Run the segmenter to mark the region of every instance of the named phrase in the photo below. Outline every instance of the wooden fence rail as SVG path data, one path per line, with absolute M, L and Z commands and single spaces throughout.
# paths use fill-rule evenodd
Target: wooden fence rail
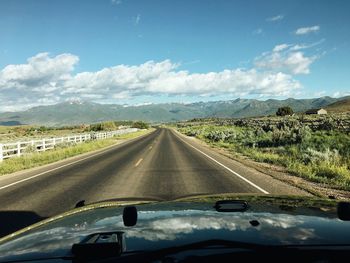
M 24 154 L 36 151 L 40 152 L 52 149 L 54 149 L 56 145 L 65 144 L 82 143 L 91 140 L 97 140 L 109 138 L 113 137 L 113 136 L 135 132 L 139 129 L 136 128 L 127 128 L 114 131 L 102 132 L 97 132 L 87 133 L 69 136 L 64 137 L 50 138 L 36 139 L 28 141 L 22 141 L 10 143 L 0 143 L 0 162 L 6 159 L 14 157 L 18 157 Z

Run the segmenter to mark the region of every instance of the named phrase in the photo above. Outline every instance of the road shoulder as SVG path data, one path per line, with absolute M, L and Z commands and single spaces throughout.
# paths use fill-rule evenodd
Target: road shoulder
M 242 162 L 238 159 L 232 158 L 229 153 L 226 153 L 220 149 L 215 148 L 198 139 L 184 135 L 174 129 L 172 129 L 174 133 L 185 141 L 190 144 L 207 154 L 211 157 L 238 173 L 250 181 L 261 187 L 266 190 L 271 194 L 280 195 L 299 195 L 310 196 L 314 195 L 314 194 L 299 187 L 283 181 L 267 173 L 262 170 L 259 170 L 252 166 Z
M 0 190 L 6 186 L 15 182 L 43 173 L 73 164 L 87 159 L 98 155 L 123 145 L 143 138 L 156 131 L 155 129 L 151 129 L 146 133 L 141 135 L 133 138 L 124 139 L 116 141 L 116 143 L 103 148 L 91 151 L 67 158 L 51 163 L 23 170 L 8 174 L 0 175 Z
M 313 195 L 326 198 L 330 198 L 329 197 L 341 200 L 346 200 L 350 199 L 350 192 L 342 190 L 336 189 L 331 188 L 326 185 L 312 182 L 308 181 L 303 178 L 292 175 L 287 172 L 285 168 L 280 166 L 264 163 L 257 162 L 246 157 L 241 155 L 236 156 L 231 153 L 226 149 L 210 145 L 203 141 L 194 137 L 187 136 L 179 132 L 175 129 L 173 129 L 176 133 L 185 138 L 201 146 L 211 150 L 221 155 L 238 162 L 244 165 L 269 176 L 275 179 L 297 188 L 306 192 Z

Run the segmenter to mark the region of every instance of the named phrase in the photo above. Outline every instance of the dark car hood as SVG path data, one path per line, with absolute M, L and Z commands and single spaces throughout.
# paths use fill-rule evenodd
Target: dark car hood
M 127 203 L 114 201 L 98 203 L 73 210 L 34 225 L 0 240 L 0 261 L 13 260 L 36 259 L 48 257 L 58 257 L 70 255 L 72 244 L 81 242 L 87 235 L 98 232 L 111 231 L 121 231 L 125 232 L 127 251 L 156 249 L 213 239 L 221 239 L 259 244 L 286 245 L 350 244 L 350 222 L 342 221 L 337 217 L 335 201 L 306 198 L 291 198 L 264 196 L 260 197 L 254 196 L 210 196 L 204 197 L 184 199 L 171 202 L 136 202 L 138 213 L 137 225 L 133 227 L 125 227 L 122 219 L 123 207 Z M 224 199 L 235 199 L 246 200 L 250 208 L 244 212 L 217 212 L 213 207 L 216 201 Z M 253 226 L 251 220 L 258 220 L 259 226 Z

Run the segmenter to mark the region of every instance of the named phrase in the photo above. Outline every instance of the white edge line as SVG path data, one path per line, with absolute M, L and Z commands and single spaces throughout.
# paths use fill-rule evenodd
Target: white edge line
M 91 155 L 85 158 L 77 160 L 78 161 L 71 162 L 67 164 L 63 165 L 60 166 L 43 172 L 32 176 L 15 182 L 4 186 L 0 187 L 0 190 L 4 189 L 9 187 L 20 183 L 37 177 L 42 175 L 62 168 L 79 162 L 85 160 L 103 153 L 104 151 L 98 153 L 97 154 Z
M 185 143 L 199 152 L 204 155 L 208 158 L 221 166 L 238 177 L 252 186 L 265 194 L 269 194 L 269 192 L 268 192 L 262 188 L 255 184 L 239 174 L 223 164 L 218 161 L 212 157 L 203 152 L 181 138 L 180 136 L 176 135 L 177 137 Z
M 143 157 L 142 159 L 141 157 L 135 165 L 136 168 L 143 160 Z
M 69 163 L 40 173 L 29 177 L 15 182 L 9 184 L 4 186 L 0 187 L 0 190 L 2 190 L 9 187 L 32 179 L 45 174 L 71 165 L 77 163 L 104 153 L 111 148 L 130 142 L 141 137 L 141 136 L 128 141 L 123 142 L 119 144 L 117 143 L 114 145 L 109 146 L 97 153 L 81 159 L 74 161 Z M 148 135 L 150 133 L 148 133 L 144 135 Z

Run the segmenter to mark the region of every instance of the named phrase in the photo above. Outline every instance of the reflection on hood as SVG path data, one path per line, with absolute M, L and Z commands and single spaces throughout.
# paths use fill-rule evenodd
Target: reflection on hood
M 187 211 L 187 215 L 183 215 L 176 217 L 172 216 L 171 218 L 155 219 L 142 222 L 136 229 L 131 229 L 126 233 L 128 237 L 132 237 L 141 238 L 152 241 L 165 240 L 175 240 L 185 234 L 189 234 L 195 231 L 209 230 L 232 231 L 242 231 L 253 230 L 249 222 L 251 220 L 257 218 L 260 223 L 259 229 L 264 228 L 264 232 L 275 228 L 288 229 L 298 227 L 292 231 L 288 235 L 291 240 L 294 240 L 296 235 L 300 236 L 304 233 L 308 233 L 307 237 L 303 235 L 304 239 L 313 237 L 313 229 L 308 229 L 300 228 L 300 225 L 304 224 L 303 216 L 299 216 L 283 215 L 283 217 L 274 218 L 274 214 L 261 214 L 254 216 L 254 214 L 250 214 L 249 217 L 240 213 L 223 217 L 219 214 L 216 216 L 209 212 L 207 216 L 201 211 Z
M 61 225 L 50 229 L 45 229 L 45 226 L 39 230 L 25 236 L 20 237 L 3 245 L 0 249 L 0 254 L 3 257 L 13 255 L 44 253 L 50 253 L 50 256 L 54 256 L 65 255 L 70 249 L 73 243 L 79 242 L 87 235 L 98 232 L 120 230 L 125 232 L 126 237 L 128 244 L 134 239 L 140 239 L 153 242 L 160 241 L 172 241 L 185 238 L 188 236 L 204 236 L 199 233 L 207 234 L 208 239 L 213 238 L 215 234 L 223 234 L 227 238 L 239 239 L 244 235 L 251 241 L 268 240 L 282 244 L 287 244 L 295 242 L 306 241 L 317 237 L 313 225 L 320 223 L 323 220 L 330 220 L 316 217 L 306 216 L 295 216 L 284 214 L 258 213 L 250 213 L 220 214 L 212 211 L 190 210 L 183 211 L 173 211 L 139 212 L 139 219 L 136 227 L 127 228 L 123 225 L 122 216 L 120 215 L 94 219 L 90 221 L 83 217 L 85 221 L 73 223 L 70 227 L 65 227 L 64 220 L 62 220 Z M 260 222 L 259 227 L 251 227 L 249 221 L 254 219 Z M 253 235 L 260 235 L 260 238 L 254 238 Z M 305 223 L 310 221 L 314 224 Z

